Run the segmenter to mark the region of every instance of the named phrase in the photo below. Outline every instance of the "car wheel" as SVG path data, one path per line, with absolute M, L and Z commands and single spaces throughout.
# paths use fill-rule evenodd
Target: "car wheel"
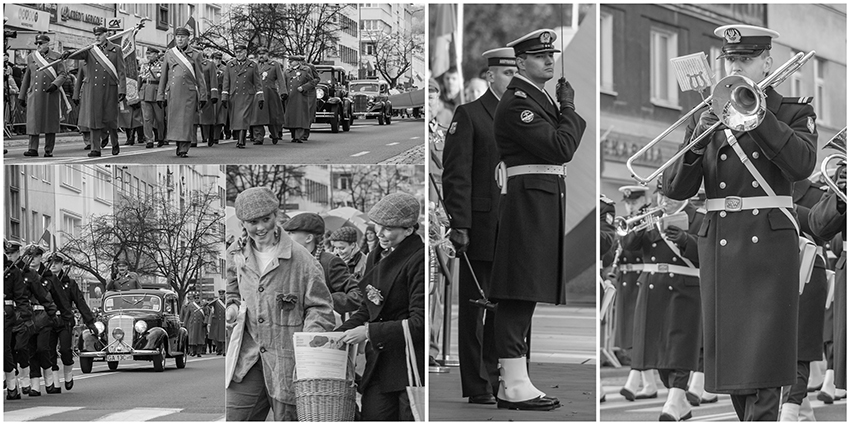
M 81 370 L 84 373 L 91 373 L 93 364 L 93 358 L 89 357 L 81 357 L 79 358 Z
M 330 119 L 331 133 L 338 133 L 340 126 L 340 118 L 341 112 L 339 106 L 333 108 L 332 116 Z
M 119 363 L 118 361 L 108 361 L 107 363 L 109 370 L 113 370 L 111 371 L 117 370 Z
M 348 117 L 342 116 L 341 126 L 343 131 L 346 132 L 350 131 L 350 128 L 353 121 L 353 116 L 349 113 Z
M 391 112 L 387 114 L 385 119 L 385 123 L 386 125 L 390 125 L 392 120 L 392 111 L 389 111 Z
M 183 354 L 180 355 L 176 357 L 175 356 L 176 366 L 179 370 L 185 368 L 187 362 L 188 356 L 188 350 L 184 349 Z
M 164 371 L 164 365 L 166 357 L 165 346 L 164 344 L 161 344 L 158 349 L 159 353 L 153 357 L 153 363 L 154 371 L 159 372 Z

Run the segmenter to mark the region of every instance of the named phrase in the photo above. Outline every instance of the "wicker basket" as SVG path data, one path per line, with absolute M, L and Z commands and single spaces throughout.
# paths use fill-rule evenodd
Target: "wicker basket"
M 298 421 L 329 422 L 354 421 L 356 406 L 356 388 L 353 381 L 337 379 L 305 379 L 294 381 L 294 386 Z

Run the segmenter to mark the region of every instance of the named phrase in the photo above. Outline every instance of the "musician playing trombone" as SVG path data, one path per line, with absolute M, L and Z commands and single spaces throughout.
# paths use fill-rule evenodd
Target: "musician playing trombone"
M 758 87 L 742 99 L 756 99 L 764 93 L 763 109 L 753 115 L 763 115 L 742 131 L 729 129 L 737 109 L 734 101 L 727 102 L 723 124 L 688 150 L 665 174 L 665 187 L 669 198 L 683 200 L 696 194 L 704 180 L 707 213 L 698 233 L 701 296 L 705 339 L 705 391 L 731 394 L 733 405 L 740 420 L 778 420 L 781 386 L 794 384 L 796 372 L 798 303 L 800 267 L 797 224 L 792 201 L 792 183 L 807 178 L 815 168 L 817 132 L 811 98 L 784 97 L 771 87 L 777 82 Z M 727 74 L 760 82 L 772 71 L 771 42 L 780 35 L 774 30 L 746 25 L 727 25 L 715 29 L 715 35 L 724 39 L 722 56 Z M 709 108 L 692 117 L 685 133 L 686 145 L 719 120 Z M 716 88 L 711 100 L 717 103 Z

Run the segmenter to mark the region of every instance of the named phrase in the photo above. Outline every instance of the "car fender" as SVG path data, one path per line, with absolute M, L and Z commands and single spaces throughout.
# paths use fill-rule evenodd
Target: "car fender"
M 81 352 L 89 352 L 100 351 L 104 348 L 104 344 L 100 338 L 96 335 L 92 334 L 90 330 L 86 329 L 81 333 L 79 347 Z
M 188 351 L 188 330 L 184 327 L 180 327 L 174 339 L 169 342 L 171 342 L 168 347 L 169 352 L 168 353 L 171 357 L 175 351 L 181 353 Z
M 162 327 L 154 327 L 147 330 L 136 342 L 134 348 L 141 350 L 155 350 L 167 337 L 167 333 Z

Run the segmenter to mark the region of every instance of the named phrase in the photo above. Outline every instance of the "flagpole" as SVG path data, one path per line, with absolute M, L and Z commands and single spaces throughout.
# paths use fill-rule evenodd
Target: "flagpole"
M 111 36 L 107 37 L 107 40 L 112 41 L 122 38 L 125 35 L 131 32 L 136 31 L 144 26 L 144 22 L 150 18 L 145 17 L 140 20 L 140 22 L 133 27 L 119 32 Z M 50 67 L 63 61 L 65 59 L 58 59 L 43 66 L 37 69 L 37 71 L 42 71 Z M 90 50 L 95 47 L 98 43 L 93 43 L 90 45 L 76 50 L 73 54 L 84 52 Z

